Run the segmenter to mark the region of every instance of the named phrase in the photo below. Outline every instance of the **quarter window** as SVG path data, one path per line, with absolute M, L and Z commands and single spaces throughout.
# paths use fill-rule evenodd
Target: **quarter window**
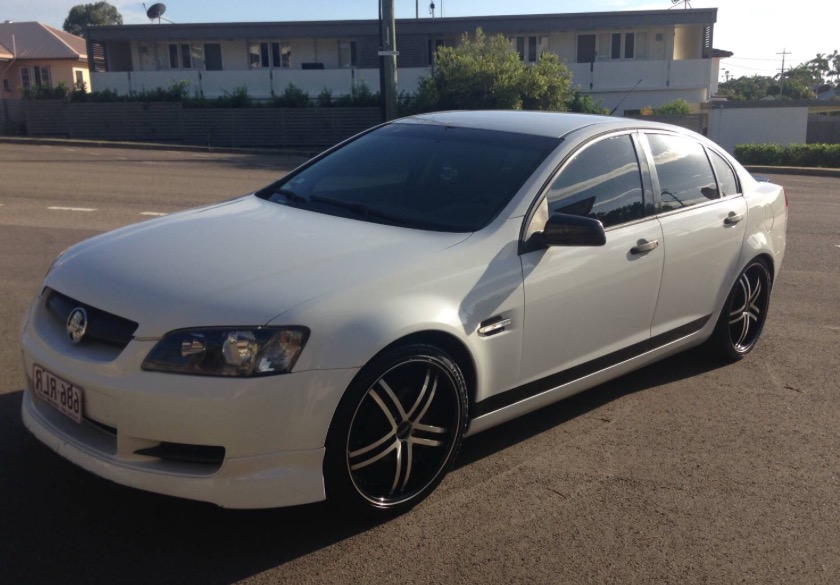
M 668 135 L 647 135 L 653 157 L 656 173 L 658 177 L 663 212 L 687 207 L 719 198 L 719 194 L 709 161 L 701 144 L 687 137 Z
M 735 174 L 729 164 L 724 160 L 722 156 L 715 152 L 710 150 L 709 152 L 717 178 L 720 191 L 722 197 L 733 195 L 739 192 L 737 180 Z
M 548 195 L 549 213 L 562 213 L 589 217 L 600 220 L 605 227 L 641 219 L 644 214 L 644 204 L 641 175 L 635 148 L 629 134 L 601 140 L 575 155 L 565 167 L 551 186 Z

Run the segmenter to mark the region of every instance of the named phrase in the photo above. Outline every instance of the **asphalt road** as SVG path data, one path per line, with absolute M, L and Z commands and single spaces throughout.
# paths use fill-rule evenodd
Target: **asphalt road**
M 455 469 L 432 496 L 410 513 L 380 525 L 352 523 L 317 505 L 285 510 L 231 511 L 120 487 L 73 467 L 31 438 L 18 419 L 22 385 L 16 336 L 22 315 L 54 255 L 75 241 L 119 225 L 248 192 L 270 181 L 296 162 L 274 157 L 0 145 L 0 430 L 0 584 L 64 584 L 399 583 L 763 583 L 840 583 L 840 399 L 840 197 L 840 179 L 781 176 L 771 178 L 785 185 L 791 201 L 788 254 L 776 285 L 763 339 L 753 354 L 738 364 L 722 367 L 696 351 L 685 353 L 468 440 Z

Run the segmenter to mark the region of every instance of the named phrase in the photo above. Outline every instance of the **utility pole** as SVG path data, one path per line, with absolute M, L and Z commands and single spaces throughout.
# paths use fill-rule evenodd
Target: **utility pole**
M 383 101 L 383 116 L 386 121 L 397 118 L 397 57 L 394 4 L 394 0 L 380 0 L 380 23 L 381 47 L 379 52 L 380 60 L 380 91 Z
M 783 56 L 782 57 L 782 64 L 781 68 L 780 79 L 784 79 L 785 65 L 785 59 L 786 55 L 789 55 L 793 53 L 789 52 L 785 49 L 783 49 L 783 51 L 775 54 Z

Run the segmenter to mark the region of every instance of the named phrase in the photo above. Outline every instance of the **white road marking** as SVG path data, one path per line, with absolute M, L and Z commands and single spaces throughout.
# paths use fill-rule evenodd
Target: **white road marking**
M 69 207 L 55 206 L 51 206 L 47 208 L 50 210 L 68 211 L 83 212 L 93 212 L 98 210 L 94 208 L 87 208 Z
M 169 215 L 167 213 L 157 212 L 142 212 L 139 214 L 146 216 L 153 216 L 157 217 Z

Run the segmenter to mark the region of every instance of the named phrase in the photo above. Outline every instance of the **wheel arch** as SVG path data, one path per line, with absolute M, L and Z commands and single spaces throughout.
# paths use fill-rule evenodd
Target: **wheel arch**
M 450 355 L 455 361 L 461 370 L 467 385 L 468 401 L 468 418 L 470 417 L 474 407 L 478 378 L 477 367 L 473 355 L 465 344 L 455 336 L 448 332 L 437 330 L 423 330 L 406 335 L 393 341 L 371 357 L 368 363 L 372 362 L 382 355 L 400 346 L 415 343 L 421 343 L 437 347 Z M 354 379 L 358 376 L 367 365 L 366 363 Z
M 378 358 L 400 346 L 416 343 L 421 343 L 434 346 L 444 351 L 452 357 L 460 368 L 467 386 L 468 411 L 467 418 L 471 420 L 476 398 L 476 391 L 478 379 L 477 367 L 472 354 L 464 343 L 455 336 L 450 333 L 438 330 L 424 330 L 408 334 L 393 341 L 371 356 L 353 377 L 345 389 L 343 395 L 364 374 L 369 364 L 375 362 Z M 335 411 L 331 418 L 328 428 L 332 427 L 336 415 Z
M 766 252 L 762 252 L 754 257 L 750 262 L 755 260 L 762 261 L 765 265 L 770 275 L 771 285 L 775 282 L 775 264 L 772 255 Z M 747 265 L 750 263 L 748 261 Z

